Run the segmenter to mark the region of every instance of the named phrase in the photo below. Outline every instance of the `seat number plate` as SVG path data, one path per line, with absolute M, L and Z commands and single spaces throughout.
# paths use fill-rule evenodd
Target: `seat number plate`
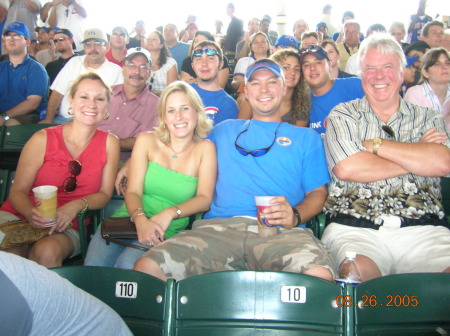
M 137 290 L 138 284 L 135 282 L 123 282 L 117 281 L 119 282 L 116 282 L 115 296 L 121 298 L 136 298 L 137 296 Z
M 282 286 L 281 289 L 281 301 L 287 303 L 305 303 L 306 301 L 306 287 L 302 286 Z

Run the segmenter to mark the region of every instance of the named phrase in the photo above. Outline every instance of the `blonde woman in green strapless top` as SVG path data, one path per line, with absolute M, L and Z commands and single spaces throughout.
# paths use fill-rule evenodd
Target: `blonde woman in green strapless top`
M 171 84 L 162 92 L 158 106 L 159 123 L 154 132 L 139 134 L 133 149 L 131 158 L 126 164 L 121 174 L 128 176 L 124 206 L 112 216 L 131 216 L 136 226 L 139 243 L 151 247 L 160 243 L 188 227 L 190 217 L 208 210 L 213 197 L 217 172 L 217 162 L 215 145 L 210 140 L 204 140 L 212 126 L 206 115 L 200 98 L 194 89 L 184 82 L 178 81 Z M 126 268 L 132 268 L 134 263 L 144 252 L 140 250 L 113 244 L 107 245 L 97 232 L 91 242 L 84 265 L 108 266 Z

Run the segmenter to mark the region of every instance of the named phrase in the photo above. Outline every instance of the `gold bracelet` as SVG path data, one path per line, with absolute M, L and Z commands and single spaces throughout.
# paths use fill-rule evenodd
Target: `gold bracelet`
M 143 216 L 141 215 L 146 215 L 145 212 L 141 212 L 139 213 L 134 217 Z M 132 218 L 130 215 L 130 221 L 133 222 L 134 222 L 133 216 Z
M 139 207 L 135 209 L 130 213 L 130 217 L 132 217 L 135 212 L 140 210 L 143 211 L 144 209 Z
M 79 211 L 79 213 L 84 213 L 88 210 L 89 204 L 86 198 L 81 198 L 81 201 L 82 199 L 85 203 L 85 206 L 83 210 Z

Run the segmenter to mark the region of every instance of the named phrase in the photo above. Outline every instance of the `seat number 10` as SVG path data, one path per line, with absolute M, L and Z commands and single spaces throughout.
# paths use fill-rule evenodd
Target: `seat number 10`
M 306 301 L 306 287 L 302 286 L 282 286 L 281 289 L 281 300 L 282 302 L 291 303 L 305 303 Z

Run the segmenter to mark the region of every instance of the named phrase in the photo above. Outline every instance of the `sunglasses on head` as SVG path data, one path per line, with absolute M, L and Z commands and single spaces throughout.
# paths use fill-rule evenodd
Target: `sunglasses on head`
M 240 132 L 236 138 L 235 143 L 235 147 L 236 149 L 241 155 L 246 156 L 251 155 L 254 157 L 260 157 L 268 153 L 274 144 L 277 137 L 277 133 L 279 128 L 281 124 L 281 121 L 278 125 L 275 132 L 274 138 L 272 142 L 269 147 L 264 148 L 260 149 L 248 150 L 238 145 L 237 142 L 239 138 L 243 133 L 247 132 L 250 126 L 251 122 L 251 120 L 248 124 L 247 128 Z
M 390 137 L 394 139 L 395 139 L 395 134 L 391 127 L 387 126 L 388 125 L 383 125 L 382 128 L 383 131 Z
M 204 52 L 207 56 L 219 56 L 219 52 L 212 48 L 204 48 L 202 49 L 198 49 L 194 51 L 192 57 L 201 57 Z
M 66 178 L 63 183 L 63 188 L 64 192 L 69 193 L 71 193 L 76 189 L 77 185 L 77 181 L 76 177 L 81 173 L 82 164 L 77 160 L 73 160 L 69 162 L 68 167 L 69 171 L 73 176 Z

